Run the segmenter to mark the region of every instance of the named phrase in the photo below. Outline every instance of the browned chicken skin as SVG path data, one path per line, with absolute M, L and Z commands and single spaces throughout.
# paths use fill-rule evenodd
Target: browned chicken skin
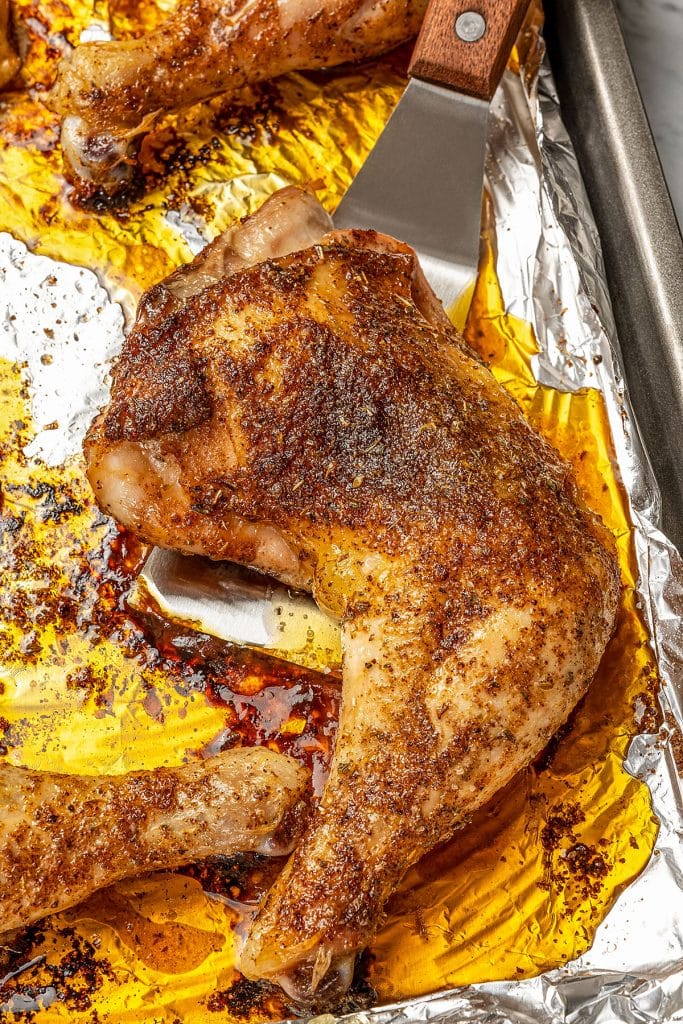
M 149 292 L 116 370 L 110 406 L 92 428 L 86 443 L 89 477 L 101 507 L 152 543 L 250 564 L 312 591 L 317 601 L 342 621 L 343 697 L 334 761 L 321 800 L 283 873 L 268 894 L 243 951 L 241 968 L 248 977 L 271 978 L 302 999 L 348 981 L 353 956 L 370 940 L 381 919 L 385 902 L 411 864 L 458 829 L 479 806 L 538 754 L 587 689 L 613 627 L 619 587 L 618 568 L 606 530 L 580 499 L 570 468 L 529 426 L 515 404 L 454 331 L 424 280 L 412 250 L 373 232 L 329 232 L 301 246 L 300 223 L 314 224 L 311 199 L 293 189 L 274 196 L 241 230 L 251 237 L 247 266 L 228 258 L 226 276 L 191 296 L 192 266 L 185 272 L 185 298 L 173 297 L 173 280 Z M 271 215 L 292 223 L 292 244 L 272 246 L 266 229 Z
M 10 5 L 9 0 L 0 0 L 0 89 L 9 83 L 19 69 L 21 61 L 11 40 Z
M 313 69 L 371 57 L 390 50 L 417 33 L 427 0 L 325 0 L 311 4 L 310 0 L 183 0 L 162 26 L 140 40 L 86 43 L 78 46 L 70 58 L 62 64 L 52 103 L 63 117 L 62 144 L 67 175 L 84 191 L 99 187 L 114 192 L 129 175 L 136 141 L 159 113 L 191 104 L 223 92 L 235 93 L 246 84 L 266 80 L 296 69 Z
M 96 890 L 120 879 L 145 872 L 174 868 L 211 855 L 252 851 L 282 855 L 292 848 L 293 812 L 306 788 L 308 772 L 291 759 L 263 748 L 231 750 L 206 762 L 113 776 L 85 777 L 34 771 L 5 764 L 0 767 L 0 931 L 21 927 L 82 901 Z

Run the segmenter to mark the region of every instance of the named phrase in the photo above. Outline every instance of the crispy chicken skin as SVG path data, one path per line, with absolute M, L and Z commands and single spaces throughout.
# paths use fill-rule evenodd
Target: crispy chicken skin
M 9 0 L 0 0 L 0 89 L 9 83 L 19 69 L 21 61 L 10 39 L 11 26 L 10 21 L 10 7 Z
M 232 750 L 206 762 L 116 776 L 82 777 L 35 771 L 4 764 L 0 767 L 0 926 L 3 931 L 23 926 L 81 902 L 95 891 L 120 879 L 145 872 L 174 868 L 211 855 L 251 851 L 281 854 L 291 849 L 296 807 L 307 785 L 307 772 L 290 758 L 262 748 Z
M 158 29 L 139 40 L 84 43 L 62 65 L 51 103 L 63 117 L 62 144 L 67 176 L 84 191 L 100 188 L 113 193 L 129 175 L 136 142 L 160 112 L 182 107 L 223 92 L 235 93 L 246 84 L 266 80 L 296 69 L 313 69 L 371 57 L 392 49 L 417 33 L 427 0 L 260 0 L 182 0 L 178 7 Z
M 148 294 L 116 370 L 110 405 L 92 427 L 86 445 L 89 478 L 101 507 L 154 544 L 247 563 L 311 591 L 318 602 L 341 620 L 343 656 L 342 706 L 333 763 L 322 797 L 285 869 L 263 903 L 243 950 L 241 968 L 248 977 L 275 979 L 293 996 L 307 999 L 348 983 L 354 954 L 371 940 L 389 896 L 409 866 L 461 826 L 473 812 L 537 755 L 585 692 L 613 629 L 619 589 L 618 567 L 607 532 L 581 500 L 569 467 L 529 426 L 515 404 L 452 328 L 407 246 L 370 231 L 330 232 L 288 256 L 271 249 L 265 229 L 261 256 L 252 244 L 249 265 L 235 270 L 180 303 L 163 304 L 164 286 Z M 288 211 L 297 250 L 298 211 L 310 212 L 311 200 L 294 190 L 273 197 L 242 230 L 256 236 L 268 221 L 270 204 L 283 222 Z

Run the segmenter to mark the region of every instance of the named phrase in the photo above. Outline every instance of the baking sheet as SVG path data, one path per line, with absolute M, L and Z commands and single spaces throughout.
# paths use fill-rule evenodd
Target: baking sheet
M 474 825 L 411 872 L 389 907 L 389 918 L 364 962 L 349 1005 L 413 998 L 381 1019 L 485 1019 L 593 1012 L 608 1003 L 673 1006 L 682 946 L 675 898 L 680 874 L 674 724 L 680 711 L 680 640 L 675 617 L 681 601 L 680 564 L 656 528 L 656 490 L 638 445 L 608 338 L 611 325 L 592 223 L 546 68 L 539 69 L 538 11 L 533 13 L 495 102 L 491 120 L 482 267 L 466 334 L 536 424 L 575 465 L 584 492 L 617 536 L 626 587 L 617 636 L 590 693 L 557 743 L 479 815 Z M 77 452 L 86 422 L 105 394 L 107 362 L 120 343 L 124 310 L 130 312 L 137 294 L 285 181 L 313 184 L 332 210 L 401 92 L 405 53 L 358 69 L 313 76 L 293 75 L 236 103 L 214 102 L 162 124 L 148 147 L 154 161 L 169 156 L 170 175 L 152 170 L 144 200 L 120 213 L 75 210 L 64 193 L 53 129 L 38 100 L 55 60 L 41 43 L 40 24 L 72 33 L 108 12 L 83 5 L 60 23 L 49 3 L 41 8 L 25 74 L 33 77 L 34 95 L 16 94 L 1 113 L 6 144 L 0 160 L 3 227 L 47 256 L 36 257 L 7 235 L 2 240 L 8 314 L 2 329 L 4 416 L 4 693 L 5 755 L 17 763 L 76 771 L 123 770 L 206 755 L 234 742 L 266 742 L 309 762 L 319 786 L 334 737 L 337 683 L 166 628 L 158 618 L 132 615 L 124 601 L 146 552 L 94 512 Z M 234 971 L 235 934 L 265 881 L 263 865 L 244 863 L 130 881 L 20 939 L 0 994 L 6 1012 L 41 1008 L 41 1019 L 136 1020 L 276 1019 L 289 1012 L 276 995 L 243 983 Z M 470 985 L 464 992 L 424 1002 L 424 994 L 453 985 Z M 92 274 L 52 261 L 57 255 L 98 270 L 107 293 Z M 134 29 L 127 12 L 111 8 L 116 32 Z M 138 12 L 143 24 L 156 16 L 149 3 Z

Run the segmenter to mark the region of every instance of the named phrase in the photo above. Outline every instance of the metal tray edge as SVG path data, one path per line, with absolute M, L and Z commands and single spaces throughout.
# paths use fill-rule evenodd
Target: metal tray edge
M 663 532 L 683 550 L 683 242 L 624 41 L 613 0 L 546 0 L 546 41 L 567 130 L 574 146 L 601 240 L 611 301 L 631 403 L 661 492 Z

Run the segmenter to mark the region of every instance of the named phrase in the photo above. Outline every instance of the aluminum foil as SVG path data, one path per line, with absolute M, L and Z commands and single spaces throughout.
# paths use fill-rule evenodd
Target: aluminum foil
M 574 462 L 581 485 L 616 534 L 626 586 L 622 630 L 571 731 L 543 766 L 520 777 L 457 843 L 428 867 L 411 871 L 393 902 L 365 973 L 383 1007 L 352 1014 L 353 1021 L 664 1021 L 683 1014 L 683 949 L 680 755 L 683 571 L 679 557 L 657 529 L 658 496 L 625 392 L 597 236 L 548 68 L 540 63 L 539 14 L 534 11 L 492 106 L 481 271 L 465 333 L 532 420 Z M 4 753 L 18 763 L 76 771 L 119 770 L 176 761 L 188 751 L 208 755 L 240 732 L 310 760 L 319 780 L 333 736 L 334 695 L 323 681 L 223 652 L 222 676 L 203 675 L 197 656 L 178 665 L 136 619 L 116 617 L 146 553 L 94 514 L 78 453 L 88 419 L 107 394 L 108 368 L 139 292 L 287 180 L 312 183 L 332 210 L 401 92 L 402 56 L 331 76 L 290 76 L 245 107 L 209 104 L 166 122 L 151 142 L 153 168 L 172 149 L 171 171 L 160 180 L 151 175 L 144 200 L 123 214 L 77 210 L 64 196 L 53 126 L 38 99 L 54 72 L 54 53 L 76 42 L 81 31 L 123 35 L 162 16 L 151 0 L 130 15 L 124 7 L 43 1 L 37 5 L 21 4 L 29 12 L 30 45 L 24 72 L 32 91 L 12 97 L 0 118 L 6 143 L 0 159 L 0 235 L 0 289 L 5 309 L 0 334 L 4 399 L 3 527 L 11 539 L 30 527 L 19 570 L 4 578 L 0 603 L 9 626 L 2 646 Z M 130 883 L 40 932 L 0 985 L 0 1015 L 40 1010 L 39 1019 L 226 1021 L 246 1014 L 272 1020 L 283 1015 L 281 1004 L 264 997 L 247 1007 L 236 1002 L 230 925 L 240 925 L 238 902 L 206 900 L 196 879 L 171 875 Z M 170 970 L 145 948 L 153 921 L 168 944 L 167 920 L 184 926 L 183 969 Z M 565 824 L 559 845 L 542 853 L 539 839 L 566 792 L 586 811 L 584 823 Z M 577 852 L 590 851 L 601 872 L 575 877 L 567 866 Z M 260 701 L 286 687 L 287 702 Z M 525 864 L 518 872 L 507 864 L 512 850 Z

